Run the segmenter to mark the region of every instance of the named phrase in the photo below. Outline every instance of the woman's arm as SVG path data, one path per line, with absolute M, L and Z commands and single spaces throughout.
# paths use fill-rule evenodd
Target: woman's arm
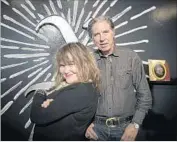
M 92 105 L 96 106 L 95 105 L 96 102 L 97 104 L 97 97 L 98 97 L 97 93 L 95 89 L 92 85 L 91 83 L 80 83 L 82 84 L 78 84 L 73 88 L 64 90 L 58 93 L 56 97 L 47 108 L 45 108 L 41 107 L 41 104 L 46 100 L 45 95 L 42 95 L 38 93 L 35 95 L 31 110 L 31 121 L 37 124 L 46 124 L 51 122 L 62 118 L 72 113 L 78 112 Z

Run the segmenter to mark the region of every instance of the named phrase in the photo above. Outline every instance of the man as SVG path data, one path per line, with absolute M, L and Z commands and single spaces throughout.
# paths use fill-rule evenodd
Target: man
M 101 95 L 98 102 L 98 106 L 97 111 L 94 122 L 89 126 L 85 134 L 88 139 L 95 140 L 126 140 L 135 140 L 138 133 L 139 128 L 142 123 L 145 116 L 152 105 L 152 99 L 149 87 L 146 79 L 144 70 L 141 59 L 139 57 L 135 52 L 129 49 L 125 48 L 121 48 L 116 46 L 114 36 L 115 36 L 114 25 L 112 21 L 107 17 L 99 17 L 92 20 L 88 28 L 94 42 L 98 49 L 95 53 L 98 65 L 101 71 L 102 80 L 101 85 Z

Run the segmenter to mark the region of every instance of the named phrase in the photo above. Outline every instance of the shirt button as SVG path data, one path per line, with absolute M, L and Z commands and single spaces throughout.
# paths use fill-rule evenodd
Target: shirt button
M 115 80 L 114 79 L 112 75 L 111 77 L 111 81 Z
M 112 59 L 110 55 L 109 59 L 110 63 L 112 63 Z

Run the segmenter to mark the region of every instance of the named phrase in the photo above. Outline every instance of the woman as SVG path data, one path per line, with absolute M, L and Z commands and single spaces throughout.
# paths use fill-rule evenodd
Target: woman
M 100 78 L 99 75 L 99 70 L 96 65 L 94 58 L 90 51 L 83 45 L 80 43 L 69 43 L 61 48 L 56 55 L 57 65 L 57 69 L 55 79 L 55 86 L 50 89 L 50 91 L 42 90 L 36 90 L 31 110 L 31 121 L 36 124 L 34 132 L 33 140 L 43 140 L 41 141 L 50 140 L 86 140 L 85 136 L 85 132 L 92 120 L 96 111 L 98 98 L 99 95 L 98 90 L 98 86 Z

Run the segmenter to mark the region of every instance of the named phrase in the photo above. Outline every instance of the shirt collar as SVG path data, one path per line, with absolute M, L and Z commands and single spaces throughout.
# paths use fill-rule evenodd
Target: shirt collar
M 108 56 L 110 56 L 119 57 L 120 55 L 120 53 L 118 47 L 115 46 L 113 53 Z M 105 56 L 104 56 L 100 50 L 96 50 L 96 59 L 99 59 L 107 57 Z

